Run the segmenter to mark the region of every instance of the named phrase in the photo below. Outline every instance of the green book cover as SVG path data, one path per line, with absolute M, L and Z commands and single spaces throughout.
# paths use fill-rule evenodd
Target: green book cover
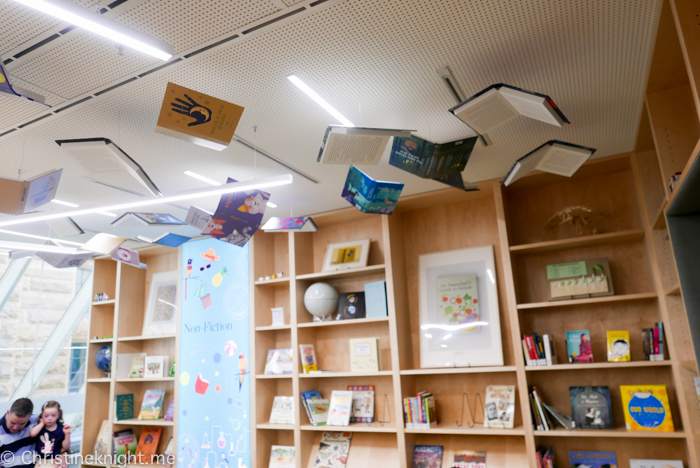
M 122 420 L 134 419 L 134 394 L 123 394 L 121 395 L 116 395 L 115 414 L 117 421 Z
M 138 440 L 136 434 L 128 434 L 114 437 L 114 447 L 115 453 L 117 457 L 124 456 L 129 456 L 134 455 L 137 449 L 138 444 Z

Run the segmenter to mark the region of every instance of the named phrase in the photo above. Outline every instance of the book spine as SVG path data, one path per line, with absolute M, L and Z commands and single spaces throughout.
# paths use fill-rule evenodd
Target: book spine
M 533 422 L 534 420 L 534 426 L 536 430 L 543 430 L 539 413 L 535 400 L 534 393 L 531 392 L 529 396 L 530 396 L 530 401 L 532 410 L 534 417 Z
M 542 427 L 543 425 L 545 431 L 549 431 L 550 430 L 549 426 L 547 422 L 546 416 L 543 410 L 540 398 L 538 393 L 536 387 L 533 387 L 533 392 L 538 409 L 539 412 L 541 416 L 542 422 Z
M 658 322 L 657 325 L 658 330 L 659 334 L 659 360 L 663 360 L 665 359 L 664 348 L 664 341 L 663 322 Z
M 539 365 L 543 366 L 546 365 L 546 360 L 542 338 L 538 334 L 534 333 L 533 335 L 535 339 L 536 347 L 538 353 Z
M 545 355 L 546 363 L 547 366 L 551 366 L 552 364 L 551 346 L 550 343 L 549 336 L 550 335 L 546 334 L 541 338 L 543 339 Z
M 659 331 L 658 327 L 654 327 L 653 330 L 653 351 L 654 359 L 652 360 L 659 360 Z
M 539 365 L 539 361 L 536 350 L 535 349 L 535 344 L 533 339 L 532 336 L 528 335 L 527 334 L 526 338 L 531 359 L 533 363 L 533 365 Z
M 647 360 L 651 360 L 652 348 L 652 346 L 649 335 L 649 329 L 643 329 L 642 331 L 643 345 L 644 359 Z
M 527 347 L 527 344 L 525 339 L 520 340 L 522 343 L 523 353 L 525 361 L 527 366 L 532 366 L 532 362 L 529 355 Z

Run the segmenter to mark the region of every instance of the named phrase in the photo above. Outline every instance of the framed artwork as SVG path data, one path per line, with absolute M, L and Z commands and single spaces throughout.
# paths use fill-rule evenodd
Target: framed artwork
M 144 319 L 142 335 L 146 336 L 151 335 L 173 334 L 176 333 L 176 322 L 179 276 L 177 271 L 157 273 L 152 275 L 146 313 Z
M 367 266 L 370 239 L 360 240 L 333 244 L 329 244 L 327 248 L 322 271 L 333 271 L 352 268 L 363 267 Z
M 448 367 L 497 366 L 503 365 L 503 357 L 494 255 L 492 246 L 487 246 L 419 256 L 419 281 L 420 357 L 422 368 Z

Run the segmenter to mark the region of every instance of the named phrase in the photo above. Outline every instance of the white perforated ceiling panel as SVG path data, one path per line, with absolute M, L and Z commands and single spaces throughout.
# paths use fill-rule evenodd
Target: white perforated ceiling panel
M 329 3 L 328 7 L 210 53 L 204 53 L 48 119 L 0 139 L 0 176 L 13 177 L 21 165 L 31 175 L 55 166 L 65 168 L 58 196 L 79 203 L 111 201 L 124 194 L 80 179 L 84 174 L 52 141 L 59 138 L 110 137 L 142 165 L 164 193 L 203 186 L 181 172 L 188 169 L 222 181 L 225 175 L 242 179 L 289 172 L 282 167 L 235 144 L 221 153 L 153 133 L 166 83 L 170 81 L 243 105 L 246 109 L 236 134 L 321 181 L 318 185 L 296 176 L 294 184 L 274 191 L 273 200 L 280 208 L 268 210 L 277 215 L 313 213 L 347 206 L 339 195 L 348 168 L 314 163 L 326 124 L 336 122 L 285 78 L 296 74 L 357 125 L 416 129 L 419 135 L 439 143 L 469 136 L 470 129 L 446 111 L 454 102 L 434 71 L 448 64 L 464 94 L 471 95 L 491 84 L 501 82 L 550 94 L 573 124 L 560 128 L 521 117 L 490 133 L 493 146 L 476 146 L 464 177 L 473 181 L 502 177 L 516 159 L 551 138 L 598 148 L 595 158 L 633 150 L 660 1 L 630 2 L 529 1 L 519 2 L 444 0 L 348 0 Z M 186 51 L 275 12 L 279 1 L 188 2 L 149 0 L 123 12 L 118 19 Z M 105 41 L 80 33 L 56 49 L 31 59 L 14 70 L 21 78 L 65 97 L 75 96 L 111 81 L 125 79 L 151 61 L 129 50 L 123 58 Z M 405 182 L 405 195 L 443 188 L 439 183 L 424 181 L 390 166 L 386 153 L 380 165 L 361 168 L 376 178 Z M 141 188 L 126 178 L 109 182 L 140 192 Z M 107 220 L 95 219 L 84 222 L 100 230 Z M 215 199 L 196 204 L 212 209 Z

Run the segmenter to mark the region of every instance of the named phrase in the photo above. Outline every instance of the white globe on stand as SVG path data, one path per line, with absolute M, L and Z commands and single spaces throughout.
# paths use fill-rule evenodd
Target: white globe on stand
M 307 311 L 314 316 L 319 318 L 328 317 L 336 311 L 339 297 L 337 290 L 332 286 L 326 283 L 320 282 L 312 284 L 305 292 L 304 297 L 304 304 Z

